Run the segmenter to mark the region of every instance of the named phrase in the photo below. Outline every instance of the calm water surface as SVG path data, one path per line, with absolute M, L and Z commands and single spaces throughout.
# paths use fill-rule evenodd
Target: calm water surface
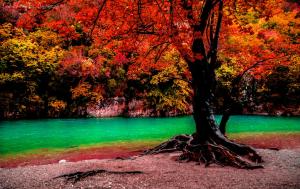
M 186 133 L 193 133 L 194 129 L 194 124 L 191 115 L 186 117 L 166 118 L 112 118 L 98 119 L 94 118 L 88 119 L 57 119 L 35 120 L 0 121 L 0 155 L 16 154 L 31 151 L 45 149 L 66 149 L 81 146 L 85 146 L 114 144 L 132 142 L 162 141 L 171 137 L 177 134 Z M 288 118 L 284 117 L 254 116 L 232 116 L 228 125 L 228 133 L 270 132 L 300 132 L 300 117 L 292 117 Z M 221 118 L 217 116 L 218 121 Z

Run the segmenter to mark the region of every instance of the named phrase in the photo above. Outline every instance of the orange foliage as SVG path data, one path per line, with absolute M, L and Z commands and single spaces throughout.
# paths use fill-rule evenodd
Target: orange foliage
M 194 26 L 200 22 L 199 14 L 202 10 L 205 1 L 182 0 L 162 1 L 132 0 L 98 0 L 94 1 L 82 0 L 71 0 L 67 1 L 59 0 L 18 0 L 12 5 L 21 12 L 16 25 L 30 30 L 39 27 L 45 27 L 57 32 L 65 41 L 66 45 L 70 50 L 61 63 L 62 70 L 67 71 L 71 76 L 84 77 L 97 77 L 103 73 L 108 78 L 112 77 L 115 67 L 127 66 L 126 71 L 128 80 L 139 80 L 141 75 L 151 75 L 153 70 L 159 71 L 167 68 L 170 63 L 161 59 L 164 54 L 175 48 L 185 60 L 194 62 L 200 56 L 192 52 L 192 45 L 199 33 L 195 32 Z M 295 55 L 299 54 L 299 13 L 300 9 L 299 3 L 282 0 L 267 1 L 243 0 L 229 0 L 224 2 L 222 27 L 220 35 L 218 62 L 226 66 L 234 66 L 236 76 L 258 62 L 263 62 L 249 71 L 257 77 L 269 74 L 274 66 L 289 64 Z M 211 42 L 209 39 L 211 30 L 207 29 L 202 37 L 207 55 L 209 54 Z M 217 16 L 210 17 L 211 28 L 216 28 Z M 96 49 L 108 49 L 114 54 L 104 55 Z M 112 66 L 104 67 L 105 62 Z M 191 11 L 186 7 L 193 6 Z M 213 10 L 217 13 L 217 5 Z

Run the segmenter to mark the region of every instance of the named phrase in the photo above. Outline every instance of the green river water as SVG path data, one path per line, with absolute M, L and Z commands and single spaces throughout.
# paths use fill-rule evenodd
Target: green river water
M 177 134 L 188 133 L 194 132 L 194 124 L 191 115 L 186 117 L 166 118 L 111 118 L 99 119 L 95 118 L 83 119 L 52 119 L 30 120 L 6 121 L 0 121 L 0 156 L 5 155 L 14 154 L 43 149 L 67 149 L 76 147 L 125 143 L 128 142 L 163 141 Z M 278 132 L 300 132 L 300 117 L 282 117 L 260 116 L 232 116 L 228 124 L 228 133 Z M 216 120 L 220 120 L 219 115 Z

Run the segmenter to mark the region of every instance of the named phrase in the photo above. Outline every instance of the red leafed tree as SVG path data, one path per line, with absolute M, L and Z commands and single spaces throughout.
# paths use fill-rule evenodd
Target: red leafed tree
M 121 62 L 134 57 L 136 62 L 146 62 L 150 64 L 157 61 L 167 48 L 176 48 L 187 64 L 192 79 L 194 120 L 196 125 L 196 132 L 192 135 L 179 135 L 160 145 L 148 151 L 147 154 L 179 150 L 183 151 L 181 159 L 203 162 L 207 164 L 214 163 L 242 168 L 261 168 L 257 163 L 262 162 L 261 158 L 253 148 L 233 142 L 226 138 L 219 128 L 215 120 L 212 107 L 212 102 L 216 82 L 215 71 L 220 65 L 217 56 L 224 9 L 230 17 L 226 18 L 226 22 L 237 20 L 236 13 L 247 12 L 251 7 L 261 15 L 267 18 L 273 14 L 272 9 L 276 10 L 276 3 L 270 1 L 220 0 L 97 0 L 93 1 L 83 0 L 20 0 L 14 4 L 23 11 L 17 24 L 26 28 L 44 26 L 56 31 L 68 41 L 78 41 L 82 44 L 92 44 L 100 48 L 107 47 L 128 55 L 128 58 L 119 53 L 116 58 L 121 60 Z M 250 34 L 252 29 L 240 27 Z M 249 69 L 245 67 L 240 77 Z M 275 55 L 271 54 L 266 58 L 271 58 Z M 138 55 L 133 57 L 132 51 Z M 256 65 L 246 65 L 252 67 Z

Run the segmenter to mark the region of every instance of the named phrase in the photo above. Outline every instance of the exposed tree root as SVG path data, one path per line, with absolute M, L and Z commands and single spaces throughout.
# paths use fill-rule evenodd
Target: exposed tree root
M 280 149 L 276 147 L 270 147 L 266 149 L 277 151 L 281 150 Z
M 178 161 L 195 161 L 199 163 L 204 163 L 206 167 L 212 164 L 217 164 L 223 166 L 230 166 L 238 168 L 249 169 L 264 168 L 259 163 L 263 162 L 262 159 L 253 148 L 245 145 L 235 143 L 227 139 L 221 135 L 215 135 L 219 136 L 214 139 L 210 138 L 203 143 L 196 139 L 195 135 L 178 135 L 167 141 L 159 145 L 152 149 L 145 151 L 144 154 L 155 154 L 167 152 L 182 151 L 183 153 L 179 156 Z
M 113 159 L 111 160 L 134 160 L 137 158 L 133 157 L 117 157 Z
M 99 174 L 105 173 L 112 174 L 141 174 L 144 172 L 140 171 L 111 171 L 100 169 L 96 169 L 98 170 L 93 170 L 82 172 L 78 172 L 72 173 L 61 175 L 57 177 L 53 178 L 54 179 L 61 178 L 65 178 L 67 182 L 70 182 L 75 183 L 87 177 L 93 176 Z

